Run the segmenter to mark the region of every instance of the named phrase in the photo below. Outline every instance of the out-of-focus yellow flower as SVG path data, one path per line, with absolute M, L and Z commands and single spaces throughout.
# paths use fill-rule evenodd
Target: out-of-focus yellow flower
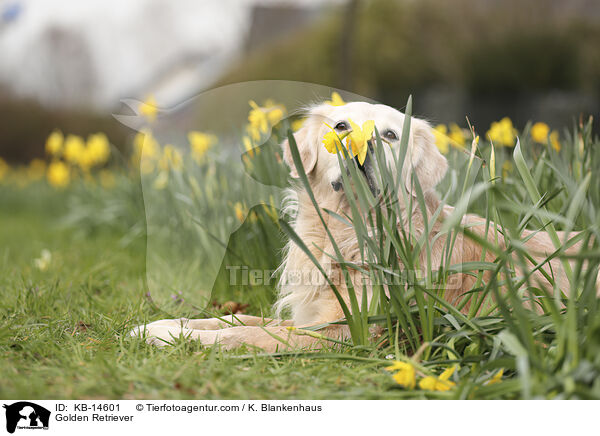
M 110 145 L 108 139 L 104 133 L 96 133 L 89 136 L 87 141 L 86 152 L 87 158 L 91 163 L 91 165 L 101 165 L 107 162 L 107 161 L 110 156 Z
M 249 103 L 252 108 L 249 113 L 248 117 L 249 125 L 258 132 L 263 134 L 267 132 L 269 125 L 267 116 L 266 111 L 261 108 L 252 100 L 250 100 Z
M 555 130 L 550 133 L 550 143 L 553 148 L 558 152 L 561 148 L 561 144 L 559 140 L 559 135 L 558 131 Z
M 242 202 L 236 202 L 234 205 L 234 209 L 235 215 L 239 222 L 243 223 L 248 211 L 246 206 L 241 203 Z
M 182 169 L 183 163 L 183 159 L 181 153 L 173 146 L 167 143 L 163 150 L 163 155 L 159 162 L 160 169 L 167 170 L 170 168 L 178 171 Z
M 550 127 L 546 124 L 542 122 L 536 122 L 532 127 L 530 133 L 533 140 L 538 143 L 543 144 L 550 144 L 557 152 L 561 150 L 561 145 L 559 139 L 559 135 L 558 131 L 554 130 L 550 133 Z
M 490 385 L 500 383 L 502 380 L 503 373 L 503 369 L 500 369 L 486 384 L 486 385 Z
M 0 181 L 4 180 L 8 173 L 10 168 L 8 164 L 0 157 Z
M 394 380 L 400 385 L 408 389 L 414 389 L 416 385 L 416 372 L 414 366 L 409 363 L 398 361 L 394 361 L 392 365 L 385 368 L 388 371 L 398 371 L 392 376 Z
M 335 106 L 342 106 L 346 104 L 346 103 L 342 98 L 339 93 L 334 91 L 331 95 L 331 100 L 324 101 L 326 102 L 324 103 L 330 105 Z
M 168 175 L 168 171 L 163 170 L 162 172 L 161 170 L 158 176 L 155 180 L 153 184 L 154 189 L 161 190 L 165 188 L 168 184 L 168 180 L 169 176 Z
M 104 169 L 99 172 L 99 178 L 101 186 L 107 189 L 111 189 L 115 186 L 116 182 L 114 174 L 110 171 L 106 169 Z
M 40 180 L 44 177 L 46 169 L 46 164 L 44 160 L 38 159 L 33 159 L 30 163 L 27 168 L 27 175 L 30 181 L 36 181 Z
M 283 119 L 287 111 L 284 105 L 276 103 L 273 99 L 267 99 L 263 105 L 263 110 L 265 110 L 267 114 L 268 121 L 272 126 L 276 124 Z
M 453 382 L 448 380 L 455 370 L 455 366 L 447 369 L 438 377 L 429 376 L 425 377 L 419 381 L 419 387 L 424 390 L 437 391 L 447 391 L 451 389 L 456 384 Z
M 485 135 L 497 146 L 502 146 L 513 147 L 515 144 L 515 139 L 517 134 L 517 130 L 514 127 L 510 118 L 506 117 L 497 122 L 492 123 L 490 128 Z
M 285 106 L 278 104 L 271 100 L 267 100 L 263 107 L 258 106 L 253 100 L 249 100 L 249 104 L 252 108 L 249 113 L 248 118 L 249 123 L 246 129 L 249 135 L 254 141 L 258 141 L 262 135 L 268 132 L 269 128 L 276 124 L 283 119 L 286 113 Z
M 145 129 L 136 134 L 134 141 L 134 153 L 140 156 L 151 158 L 157 157 L 160 151 L 160 146 L 150 130 Z
M 85 154 L 85 144 L 84 140 L 80 136 L 74 135 L 68 135 L 65 141 L 64 146 L 64 150 L 63 155 L 66 161 L 72 164 L 79 164 Z
M 251 124 L 246 125 L 246 130 L 250 138 L 254 141 L 259 141 L 261 137 L 261 133 L 259 129 L 255 126 Z
M 260 148 L 258 147 L 254 147 L 254 146 L 250 137 L 244 136 L 242 139 L 243 144 L 246 151 L 250 157 L 254 157 L 256 155 L 260 154 Z
M 144 117 L 150 121 L 155 121 L 158 111 L 157 103 L 154 96 L 150 95 L 144 102 L 140 103 L 138 110 Z
M 544 144 L 548 142 L 548 136 L 550 129 L 548 125 L 542 122 L 536 122 L 532 127 L 530 132 L 532 139 L 536 142 Z
M 134 152 L 131 157 L 133 166 L 139 165 L 142 174 L 148 174 L 154 171 L 155 165 L 154 160 L 160 155 L 160 146 L 150 130 L 145 129 L 136 134 L 134 141 Z
M 34 266 L 41 271 L 46 271 L 50 265 L 52 258 L 51 252 L 47 249 L 43 249 L 41 252 L 41 256 L 38 258 L 34 259 Z
M 442 124 L 438 124 L 440 125 L 435 126 L 433 130 L 436 145 L 440 152 L 444 154 L 447 154 L 449 150 L 449 138 L 447 134 L 448 132 L 446 125 Z
M 267 112 L 267 117 L 269 122 L 272 126 L 277 124 L 278 122 L 282 120 L 285 115 L 285 111 L 284 111 L 283 107 L 281 107 L 277 106 Z
M 63 188 L 67 186 L 70 182 L 70 169 L 64 162 L 60 161 L 52 161 L 48 167 L 46 176 L 49 183 L 54 187 L 59 188 Z
M 63 133 L 59 130 L 54 130 L 48 137 L 46 141 L 45 147 L 46 153 L 52 156 L 57 157 L 59 156 L 62 150 L 64 139 Z
M 452 145 L 459 147 L 464 147 L 466 142 L 464 132 L 456 123 L 449 124 L 450 130 L 448 135 L 451 141 Z
M 201 132 L 197 131 L 190 131 L 188 134 L 188 139 L 192 152 L 192 157 L 198 164 L 203 163 L 206 152 L 217 142 L 217 137 L 214 135 Z
M 291 127 L 294 132 L 298 131 L 303 125 L 305 121 L 305 118 L 301 118 L 293 121 L 292 120 Z
M 80 157 L 78 161 L 78 166 L 82 169 L 84 173 L 88 173 L 93 164 L 91 157 L 91 156 L 87 151 L 85 148 L 84 151 Z

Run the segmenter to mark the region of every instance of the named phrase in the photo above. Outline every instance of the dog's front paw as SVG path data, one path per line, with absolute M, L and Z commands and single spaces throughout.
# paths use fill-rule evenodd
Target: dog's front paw
M 149 344 L 159 346 L 171 345 L 177 339 L 183 336 L 185 338 L 190 335 L 188 330 L 180 327 L 179 328 L 166 325 L 156 322 L 151 324 L 137 326 L 129 332 L 129 336 L 143 338 Z

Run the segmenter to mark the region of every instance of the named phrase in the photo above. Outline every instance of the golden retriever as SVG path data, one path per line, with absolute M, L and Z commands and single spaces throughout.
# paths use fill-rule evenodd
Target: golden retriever
M 232 315 L 221 318 L 161 320 L 133 329 L 132 335 L 145 335 L 147 342 L 157 345 L 164 345 L 181 336 L 197 340 L 206 345 L 219 344 L 226 350 L 244 344 L 271 352 L 288 348 L 322 346 L 322 341 L 316 335 L 293 329 L 333 322 L 345 318 L 342 309 L 334 293 L 314 264 L 300 247 L 289 242 L 281 268 L 280 295 L 275 307 L 277 316 L 285 309 L 291 310 L 291 320 L 268 319 L 244 315 Z M 328 209 L 342 216 L 351 215 L 348 200 L 341 186 L 342 172 L 336 155 L 328 152 L 321 141 L 332 126 L 340 135 L 350 129 L 349 119 L 361 126 L 365 121 L 373 120 L 381 137 L 391 146 L 384 147 L 387 161 L 393 165 L 393 155 L 399 146 L 405 115 L 389 106 L 359 102 L 352 102 L 342 106 L 320 105 L 310 108 L 304 124 L 294 135 L 300 157 L 316 200 L 321 209 Z M 431 126 L 425 121 L 412 117 L 405 164 L 401 171 L 394 169 L 408 195 L 415 195 L 411 182 L 413 174 L 418 180 L 425 197 L 427 213 L 430 218 L 439 207 L 439 218 L 429 226 L 431 247 L 431 261 L 435 268 L 441 265 L 446 236 L 440 232 L 443 221 L 455 209 L 447 205 L 442 207 L 434 189 L 444 176 L 448 166 L 446 159 L 437 149 Z M 306 191 L 300 187 L 290 190 L 287 206 L 294 213 L 293 228 L 330 277 L 340 276 L 340 266 L 331 260 L 334 250 L 324 227 Z M 323 216 L 346 262 L 360 262 L 360 253 L 354 229 L 342 220 L 333 219 L 328 213 Z M 471 240 L 458 234 L 449 264 L 482 261 L 482 247 Z M 450 303 L 456 303 L 463 294 L 471 289 L 475 278 L 468 274 L 454 274 L 443 297 Z M 409 208 L 405 203 L 403 195 L 398 198 L 403 215 L 397 225 L 405 227 L 410 220 L 413 229 L 422 234 L 425 228 L 424 217 L 416 202 Z M 542 256 L 555 250 L 547 233 L 531 234 L 527 244 L 532 251 Z M 474 215 L 464 215 L 462 225 L 483 236 L 485 231 L 485 219 Z M 347 326 L 330 325 L 319 331 L 326 337 L 343 338 L 348 336 Z M 290 167 L 292 177 L 298 177 L 287 140 L 282 144 L 284 159 Z M 376 192 L 378 187 L 367 159 L 362 168 L 370 188 Z M 550 263 L 554 274 L 558 274 L 562 289 L 567 289 L 560 262 L 555 260 Z M 361 272 L 350 270 L 359 301 L 361 301 Z M 344 283 L 338 282 L 338 288 L 344 299 L 350 301 Z M 485 258 L 491 262 L 495 256 L 487 251 Z M 495 235 L 500 246 L 504 243 L 500 235 Z M 367 287 L 367 299 L 371 298 L 371 288 Z

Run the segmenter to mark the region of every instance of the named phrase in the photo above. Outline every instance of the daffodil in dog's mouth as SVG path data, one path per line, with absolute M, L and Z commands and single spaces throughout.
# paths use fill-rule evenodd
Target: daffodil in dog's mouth
M 368 141 L 372 139 L 375 126 L 374 120 L 368 120 L 363 123 L 361 127 L 350 119 L 347 120 L 352 129 L 339 135 L 332 126 L 326 125 L 332 130 L 325 134 L 323 139 L 323 143 L 328 152 L 332 154 L 336 153 L 338 148 L 342 145 L 347 149 L 351 157 L 357 157 L 359 164 L 363 164 L 366 158 L 368 147 Z

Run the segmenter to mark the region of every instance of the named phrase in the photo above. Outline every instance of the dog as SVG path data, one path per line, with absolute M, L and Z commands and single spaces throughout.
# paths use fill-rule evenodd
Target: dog
M 314 282 L 322 274 L 301 247 L 289 241 L 280 271 L 279 297 L 275 305 L 276 318 L 272 319 L 243 315 L 229 315 L 221 318 L 160 320 L 134 329 L 130 335 L 144 335 L 147 342 L 161 346 L 181 337 L 200 341 L 204 345 L 219 344 L 224 350 L 245 345 L 269 352 L 287 349 L 323 347 L 323 338 L 301 329 L 305 327 L 326 324 L 318 333 L 326 337 L 341 339 L 349 337 L 348 326 L 328 324 L 344 318 L 343 310 L 334 292 L 325 281 Z M 394 155 L 400 146 L 405 115 L 389 106 L 362 102 L 352 102 L 341 106 L 322 104 L 309 108 L 304 124 L 294 135 L 303 169 L 319 207 L 343 216 L 351 214 L 347 193 L 341 188 L 343 167 L 339 165 L 338 156 L 327 151 L 322 142 L 325 135 L 332 129 L 341 136 L 351 130 L 350 120 L 359 125 L 373 119 L 381 139 L 390 146 L 384 146 L 385 160 L 394 166 Z M 446 235 L 441 232 L 443 222 L 455 209 L 441 203 L 434 189 L 447 172 L 448 163 L 436 146 L 432 128 L 427 121 L 412 117 L 404 168 L 392 168 L 409 198 L 416 198 L 414 178 L 418 179 L 425 201 L 427 216 L 412 202 L 406 203 L 407 196 L 397 196 L 403 214 L 397 225 L 405 227 L 409 221 L 419 237 L 428 227 L 431 246 L 430 259 L 435 268 L 442 264 Z M 341 266 L 332 261 L 333 246 L 308 193 L 299 183 L 288 194 L 285 208 L 295 216 L 291 227 L 330 277 L 341 276 Z M 333 219 L 330 214 L 324 214 L 324 219 L 345 261 L 360 262 L 360 251 L 354 229 L 342 220 Z M 482 260 L 482 247 L 459 232 L 449 264 L 460 264 L 464 262 L 494 261 L 495 255 L 487 250 Z M 469 273 L 452 275 L 443 298 L 451 304 L 456 304 L 463 295 L 472 288 L 476 278 Z M 548 233 L 524 231 L 526 246 L 541 259 L 555 250 Z M 462 218 L 462 226 L 502 247 L 504 243 L 502 235 L 486 230 L 486 219 L 468 214 Z M 377 179 L 373 173 L 375 167 L 367 157 L 360 168 L 372 193 L 378 195 Z M 290 168 L 292 179 L 300 177 L 287 139 L 282 145 L 284 160 Z M 549 262 L 561 289 L 569 289 L 559 260 Z M 359 302 L 362 297 L 361 272 L 349 270 Z M 349 293 L 342 282 L 337 288 L 349 308 Z M 437 210 L 440 214 L 432 225 L 426 226 L 426 222 Z M 281 320 L 279 315 L 289 308 L 291 320 Z M 365 290 L 369 302 L 373 289 L 367 286 Z M 535 278 L 546 280 L 538 270 Z M 483 280 L 491 279 L 489 270 Z M 426 260 L 423 251 L 421 265 Z M 301 280 L 289 280 L 294 275 Z M 370 148 L 375 143 L 371 137 Z M 461 310 L 468 311 L 468 305 Z

